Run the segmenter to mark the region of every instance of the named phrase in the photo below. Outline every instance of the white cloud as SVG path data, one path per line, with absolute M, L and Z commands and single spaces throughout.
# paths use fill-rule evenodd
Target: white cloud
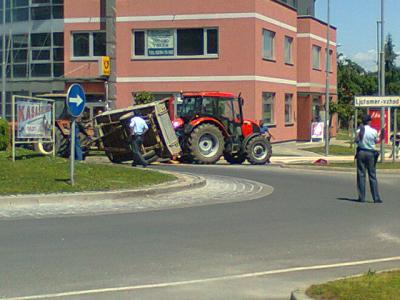
M 373 49 L 372 49 L 365 52 L 359 52 L 349 58 L 361 66 L 368 71 L 376 71 L 377 69 L 377 51 Z
M 363 52 L 359 52 L 350 57 L 350 59 L 358 64 L 368 71 L 373 71 L 373 72 L 377 71 L 377 50 L 373 49 Z M 396 60 L 396 62 L 395 62 L 397 66 L 400 66 L 400 50 L 396 49 L 395 47 L 395 52 L 399 55 Z

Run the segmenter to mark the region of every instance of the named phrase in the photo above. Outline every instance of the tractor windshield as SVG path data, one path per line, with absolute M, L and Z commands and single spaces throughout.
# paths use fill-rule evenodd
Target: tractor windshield
M 236 122 L 241 122 L 241 117 L 240 112 L 239 103 L 238 99 L 233 98 L 211 97 L 185 97 L 182 102 L 178 107 L 177 111 L 179 117 L 192 117 L 196 115 L 204 115 Z

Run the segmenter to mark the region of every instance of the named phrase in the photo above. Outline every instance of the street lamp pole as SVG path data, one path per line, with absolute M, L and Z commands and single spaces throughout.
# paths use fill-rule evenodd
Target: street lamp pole
M 329 82 L 329 74 L 331 66 L 330 65 L 330 0 L 327 0 L 327 32 L 326 36 L 327 40 L 326 53 L 326 85 L 325 106 L 325 156 L 329 156 L 329 144 L 330 126 L 329 121 L 330 117 L 329 110 L 330 99 Z
M 2 15 L 3 19 L 2 26 L 2 95 L 1 99 L 2 107 L 1 105 L 2 111 L 2 118 L 5 119 L 6 117 L 6 44 L 6 30 L 5 26 L 6 22 L 6 2 L 7 1 L 3 0 L 3 10 Z
M 385 96 L 385 48 L 384 27 L 384 0 L 381 0 L 381 44 L 380 65 L 380 96 Z M 380 118 L 380 122 L 381 132 L 384 128 L 385 124 L 385 108 L 381 107 Z M 381 150 L 381 162 L 384 162 L 385 151 L 384 146 L 384 139 L 381 139 L 380 152 Z
M 380 69 L 380 27 L 381 21 L 377 21 L 377 72 L 378 90 L 378 95 L 380 95 L 381 91 L 381 90 L 380 83 L 381 85 L 380 72 L 381 72 Z

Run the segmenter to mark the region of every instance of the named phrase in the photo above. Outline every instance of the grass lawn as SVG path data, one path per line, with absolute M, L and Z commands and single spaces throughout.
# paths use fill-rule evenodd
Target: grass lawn
M 152 185 L 174 180 L 174 176 L 153 171 L 131 168 L 115 165 L 101 165 L 76 162 L 75 175 L 75 186 L 69 185 L 70 170 L 69 160 L 57 157 L 47 156 L 41 156 L 31 151 L 18 149 L 16 162 L 12 162 L 10 152 L 0 152 L 0 195 L 15 194 L 40 193 L 68 192 L 87 191 L 101 191 L 121 189 L 129 189 Z
M 336 137 L 337 140 L 343 140 L 348 141 L 350 142 L 352 138 L 351 135 L 351 133 L 345 129 L 341 129 L 339 130 L 338 131 Z
M 400 291 L 400 271 L 386 272 L 378 274 L 370 271 L 363 276 L 330 282 L 320 285 L 313 285 L 306 291 L 307 295 L 314 299 L 323 300 L 371 300 L 390 300 L 399 299 Z
M 383 164 L 379 162 L 376 164 L 376 168 L 379 169 L 400 169 L 400 160 L 399 160 L 395 163 L 394 163 L 391 161 L 387 161 L 387 158 L 385 162 Z M 355 164 L 354 162 L 351 162 L 347 163 L 330 163 L 326 166 L 329 167 L 342 167 L 355 168 Z
M 334 145 L 330 145 L 329 148 L 329 154 L 332 155 L 354 155 L 354 149 L 349 147 L 349 146 Z M 302 150 L 314 152 L 318 154 L 325 154 L 325 148 L 322 146 L 320 147 L 304 148 L 300 150 Z

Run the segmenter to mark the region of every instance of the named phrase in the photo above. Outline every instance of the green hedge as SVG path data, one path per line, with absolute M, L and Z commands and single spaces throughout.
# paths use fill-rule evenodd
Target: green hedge
M 2 151 L 6 150 L 9 143 L 9 133 L 8 122 L 5 120 L 1 118 L 0 119 L 0 151 Z

